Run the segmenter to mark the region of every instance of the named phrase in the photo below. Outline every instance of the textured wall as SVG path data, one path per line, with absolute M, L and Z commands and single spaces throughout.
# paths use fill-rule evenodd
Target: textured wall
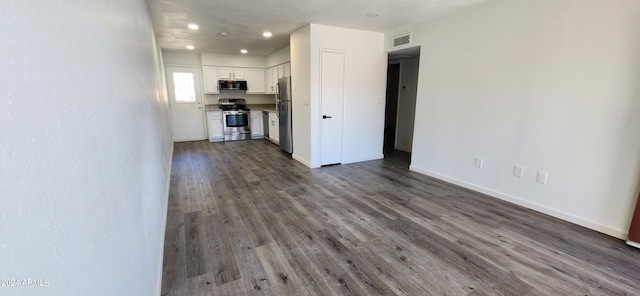
M 447 180 L 622 238 L 626 236 L 640 180 L 640 34 L 640 2 L 633 0 L 610 1 L 598 0 L 584 1 L 560 0 L 497 0 L 432 20 L 414 27 L 397 29 L 386 35 L 387 40 L 403 32 L 413 32 L 415 45 L 421 45 L 421 52 L 413 152 L 411 168 Z M 536 183 L 537 171 L 548 172 L 547 184 Z M 514 177 L 514 165 L 525 166 L 524 178 Z M 476 156 L 484 159 L 484 167 L 480 169 L 473 167 Z
M 172 143 L 160 53 L 156 45 L 145 1 L 95 1 L 91 0 L 47 1 L 4 1 L 0 14 L 0 37 L 3 41 L 0 51 L 3 61 L 0 68 L 0 279 L 41 280 L 46 287 L 0 287 L 0 295 L 159 295 L 167 186 Z

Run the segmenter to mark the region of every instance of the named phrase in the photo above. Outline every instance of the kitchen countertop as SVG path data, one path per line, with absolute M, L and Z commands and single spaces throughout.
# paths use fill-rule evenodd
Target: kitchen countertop
M 259 110 L 271 112 L 276 112 L 276 104 L 247 104 L 247 107 L 251 110 Z
M 220 109 L 218 104 L 208 104 L 206 105 L 205 106 L 205 111 L 221 111 L 221 109 Z

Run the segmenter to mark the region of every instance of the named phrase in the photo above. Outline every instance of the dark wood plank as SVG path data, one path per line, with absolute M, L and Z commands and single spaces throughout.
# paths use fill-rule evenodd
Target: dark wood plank
M 185 245 L 186 267 L 187 272 L 185 277 L 189 278 L 201 275 L 206 273 L 206 259 L 204 255 L 204 247 L 203 242 L 205 239 L 205 232 L 198 212 L 193 212 L 189 213 L 186 213 L 184 218 L 185 222 Z
M 185 238 L 184 227 L 175 227 L 166 231 L 165 238 L 163 268 L 163 275 L 162 290 L 166 291 L 170 290 L 170 287 L 178 287 L 183 286 L 187 278 L 187 271 L 185 253 Z
M 409 155 L 404 154 L 387 159 L 312 169 L 307 168 L 266 140 L 216 143 L 203 141 L 176 143 L 173 156 L 164 253 L 162 295 L 593 295 L 640 295 L 640 250 L 629 247 L 622 241 L 555 218 L 407 170 Z
M 230 242 L 224 225 L 230 222 L 223 219 L 219 214 L 204 217 L 206 233 L 206 240 L 202 241 L 205 249 L 207 271 L 213 274 L 216 285 L 221 285 L 236 280 L 240 278 L 240 272 L 236 261 L 236 257 Z
M 322 240 L 322 245 L 327 253 L 328 252 L 330 256 L 336 256 L 343 266 L 346 266 L 349 273 L 356 282 L 358 284 L 370 295 L 397 295 L 382 279 L 374 274 L 374 269 L 368 262 L 360 260 L 352 251 L 339 241 L 333 233 L 327 229 L 317 231 Z

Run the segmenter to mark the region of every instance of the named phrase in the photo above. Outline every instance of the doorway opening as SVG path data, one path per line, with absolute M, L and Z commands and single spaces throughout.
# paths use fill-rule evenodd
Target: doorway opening
M 418 81 L 418 70 L 419 66 L 420 46 L 391 52 L 389 52 L 388 62 L 387 83 L 385 111 L 385 121 L 383 147 L 384 158 L 408 165 L 410 164 L 413 140 L 413 135 L 415 120 L 415 111 Z

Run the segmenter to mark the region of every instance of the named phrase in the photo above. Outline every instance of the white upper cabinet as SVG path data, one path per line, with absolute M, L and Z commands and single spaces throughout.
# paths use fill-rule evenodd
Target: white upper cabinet
M 278 78 L 288 77 L 291 76 L 290 73 L 290 62 L 288 62 L 277 66 L 277 70 Z
M 285 77 L 284 72 L 284 64 L 282 64 L 277 66 L 278 79 L 281 78 Z
M 265 93 L 270 94 L 275 93 L 275 89 L 274 78 L 272 72 L 272 68 L 269 68 L 265 70 L 265 86 L 266 90 Z
M 203 73 L 203 86 L 204 94 L 219 94 L 218 85 L 218 68 L 216 67 L 208 66 L 204 66 L 202 67 Z
M 206 65 L 202 66 L 203 82 L 203 90 L 204 94 L 219 94 L 219 80 L 247 80 L 247 94 L 276 94 L 278 79 L 290 76 L 290 61 L 267 69 L 259 68 L 249 68 L 222 66 L 212 66 Z
M 277 90 L 276 89 L 276 85 L 278 82 L 278 76 L 277 67 L 271 67 L 273 68 L 268 68 L 266 71 L 266 93 L 271 94 L 275 94 Z
M 247 89 L 248 89 L 246 93 L 250 94 L 253 93 L 266 93 L 265 82 L 265 70 L 263 69 L 252 68 L 248 68 L 244 70 L 244 75 L 247 82 Z
M 225 67 L 218 67 L 218 75 L 219 79 L 245 79 L 245 69 L 241 68 Z
M 283 70 L 284 74 L 283 77 L 287 77 L 291 76 L 290 66 L 290 62 L 283 64 Z
M 275 94 L 277 91 L 277 84 L 279 78 L 288 77 L 290 76 L 290 62 L 288 62 L 283 64 L 266 69 L 265 79 L 266 81 L 266 93 L 271 94 Z

